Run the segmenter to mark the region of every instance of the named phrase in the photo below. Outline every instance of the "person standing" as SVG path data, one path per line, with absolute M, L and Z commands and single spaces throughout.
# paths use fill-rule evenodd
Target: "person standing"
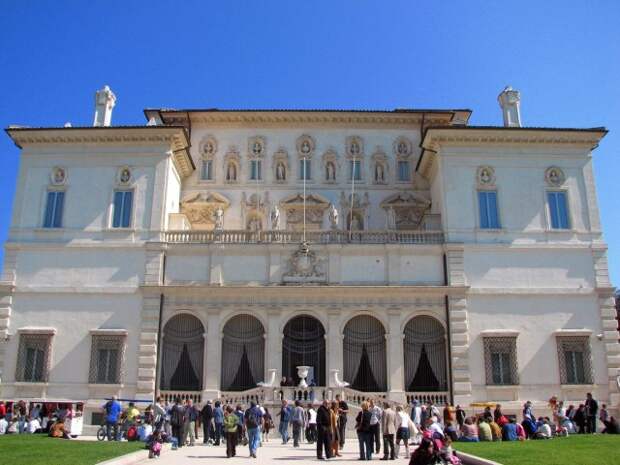
M 178 443 L 178 447 L 183 447 L 184 443 L 183 439 L 183 430 L 185 419 L 185 410 L 183 406 L 179 397 L 177 397 L 173 406 L 171 410 L 170 419 L 172 430 L 172 435 L 176 438 Z
M 466 413 L 464 409 L 459 405 L 457 405 L 456 408 L 456 420 L 459 426 L 459 428 L 462 428 L 466 417 Z
M 346 401 L 342 400 L 340 395 L 336 395 L 336 400 L 338 403 L 338 421 L 339 443 L 340 449 L 344 448 L 346 434 L 347 414 L 349 413 L 349 409 L 348 405 Z
M 238 418 L 233 411 L 232 406 L 228 405 L 226 409 L 224 416 L 224 429 L 226 440 L 226 453 L 228 459 L 236 455 L 237 434 L 238 422 Z
M 331 418 L 329 408 L 329 402 L 325 399 L 317 411 L 317 458 L 320 460 L 332 458 L 331 451 L 331 436 L 330 432 L 331 424 Z M 323 455 L 323 450 L 325 454 L 325 458 Z
M 361 409 L 356 418 L 356 429 L 358 436 L 360 457 L 359 460 L 372 460 L 373 446 L 373 434 L 370 422 L 371 420 L 372 414 L 369 409 L 369 403 L 365 401 L 361 405 Z
M 262 441 L 264 442 L 268 442 L 269 440 L 269 433 L 270 431 L 273 427 L 273 420 L 268 408 L 263 409 L 265 410 L 263 418 L 262 437 Z
M 341 457 L 339 450 L 339 446 L 340 442 L 339 438 L 338 419 L 338 402 L 334 401 L 331 404 L 330 412 L 331 430 L 331 438 L 332 456 Z
M 213 408 L 211 400 L 207 400 L 201 411 L 201 416 L 203 431 L 203 443 L 208 444 L 212 435 Z
M 304 411 L 299 400 L 296 400 L 294 406 L 292 413 L 292 425 L 293 433 L 294 447 L 299 447 L 302 432 L 302 428 L 305 423 Z
M 196 422 L 199 417 L 199 412 L 193 404 L 193 400 L 189 399 L 187 401 L 185 414 L 184 419 L 184 430 L 183 441 L 185 442 L 189 435 L 189 446 L 195 446 L 195 434 Z
M 216 401 L 214 405 L 215 407 L 213 410 L 213 417 L 215 433 L 215 440 L 214 445 L 219 446 L 220 444 L 220 440 L 222 439 L 224 414 L 220 401 Z
M 253 400 L 250 404 L 250 408 L 245 411 L 244 420 L 248 436 L 248 442 L 250 457 L 257 458 L 256 452 L 260 444 L 260 429 L 262 425 L 262 413 Z
M 592 434 L 596 433 L 597 429 L 598 402 L 594 399 L 591 393 L 587 393 L 587 397 L 585 402 L 586 414 L 586 429 L 587 433 Z
M 105 415 L 105 420 L 107 436 L 108 441 L 111 441 L 113 436 L 115 441 L 119 440 L 118 433 L 118 423 L 120 415 L 122 411 L 121 404 L 117 400 L 117 396 L 113 396 L 111 400 L 110 400 L 104 404 L 103 408 Z
M 279 427 L 279 432 L 281 436 L 282 440 L 282 444 L 288 443 L 289 437 L 288 432 L 288 428 L 291 415 L 291 410 L 286 400 L 283 400 L 281 408 L 278 414 L 280 418 Z
M 396 412 L 391 408 L 389 404 L 385 403 L 381 419 L 381 427 L 383 434 L 383 446 L 384 454 L 382 460 L 389 460 L 387 459 L 395 460 L 395 447 L 394 440 L 396 432 Z
M 372 437 L 374 444 L 375 449 L 374 450 L 375 453 L 380 453 L 381 443 L 381 426 L 382 410 L 380 406 L 375 404 L 374 400 L 370 399 L 370 405 L 369 410 L 371 414 L 371 419 L 370 421 Z
M 398 458 L 399 454 L 400 442 L 402 441 L 404 445 L 405 449 L 405 458 L 409 458 L 409 443 L 410 435 L 409 422 L 411 421 L 415 429 L 416 428 L 415 423 L 412 422 L 409 416 L 399 404 L 396 408 L 396 437 L 395 454 L 395 458 Z
M 312 404 L 308 406 L 307 415 L 307 419 L 309 432 L 308 433 L 308 442 L 312 444 L 317 441 L 317 412 Z

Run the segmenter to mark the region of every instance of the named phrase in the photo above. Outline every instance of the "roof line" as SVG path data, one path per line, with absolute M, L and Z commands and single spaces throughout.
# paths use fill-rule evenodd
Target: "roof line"
M 413 109 L 399 108 L 391 110 L 379 109 L 376 110 L 372 109 L 229 109 L 207 108 L 173 109 L 175 108 L 147 108 L 142 111 L 146 114 L 147 112 L 186 113 L 207 112 L 220 113 L 243 112 L 251 113 L 262 112 L 295 112 L 318 113 L 322 112 L 329 113 L 387 113 L 391 114 L 416 113 L 444 113 L 467 112 L 472 113 L 472 109 Z

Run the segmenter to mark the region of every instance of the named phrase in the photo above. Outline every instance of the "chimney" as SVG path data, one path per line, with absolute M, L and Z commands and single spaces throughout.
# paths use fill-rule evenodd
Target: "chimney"
M 112 110 L 115 107 L 116 97 L 107 85 L 96 92 L 95 101 L 95 113 L 93 126 L 111 126 Z
M 506 86 L 504 90 L 499 94 L 498 99 L 499 104 L 502 109 L 503 117 L 503 122 L 505 127 L 521 127 L 520 108 L 520 94 L 518 90 L 513 90 L 511 86 Z

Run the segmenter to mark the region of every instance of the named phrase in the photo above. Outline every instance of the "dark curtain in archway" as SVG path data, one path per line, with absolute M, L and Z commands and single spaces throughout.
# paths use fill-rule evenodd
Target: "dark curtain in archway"
M 160 384 L 160 389 L 165 390 L 196 391 L 202 389 L 203 362 L 204 352 L 204 337 L 205 331 L 203 325 L 196 317 L 186 314 L 180 314 L 170 319 L 164 327 L 163 332 Z
M 352 318 L 346 325 L 344 331 L 343 349 L 344 367 L 344 380 L 350 383 L 353 389 L 368 392 L 379 392 L 387 390 L 387 365 L 385 331 L 380 321 L 373 317 L 366 315 L 362 315 Z
M 223 331 L 222 348 L 221 387 L 223 391 L 242 391 L 256 387 L 256 383 L 264 380 L 264 327 L 258 319 L 250 315 L 243 314 L 232 317 L 226 324 Z
M 422 391 L 447 391 L 447 383 L 446 340 L 444 327 L 435 318 L 428 316 L 419 316 L 411 319 L 407 324 L 404 331 L 404 351 L 405 385 L 409 392 Z
M 290 320 L 286 325 L 283 332 L 282 371 L 283 376 L 292 378 L 296 385 L 300 382 L 297 372 L 297 366 L 304 365 L 314 367 L 314 381 L 317 386 L 325 386 L 325 331 L 322 324 L 316 318 L 309 316 L 299 316 Z M 308 379 L 308 384 L 313 380 Z

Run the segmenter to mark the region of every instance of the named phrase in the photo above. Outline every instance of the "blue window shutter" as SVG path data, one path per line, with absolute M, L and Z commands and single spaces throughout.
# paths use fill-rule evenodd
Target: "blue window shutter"
M 62 227 L 62 216 L 64 204 L 64 192 L 56 192 L 55 200 L 54 217 L 53 225 L 56 229 Z
M 133 194 L 132 190 L 124 192 L 123 211 L 123 216 L 122 227 L 130 227 L 131 223 L 132 202 Z
M 497 205 L 497 192 L 487 192 L 487 203 L 489 218 L 489 227 L 495 229 L 500 228 L 499 223 Z
M 557 195 L 558 212 L 559 220 L 559 227 L 564 229 L 568 229 L 569 227 L 568 215 L 566 197 L 566 193 L 562 192 L 558 192 Z
M 478 192 L 479 207 L 480 221 L 480 228 L 485 229 L 489 228 L 488 211 L 485 192 Z
M 557 203 L 556 192 L 548 192 L 549 213 L 550 212 L 551 226 L 554 230 L 559 228 L 559 221 Z
M 113 222 L 112 227 L 117 228 L 121 226 L 121 215 L 122 211 L 123 193 L 119 191 L 116 191 L 114 197 L 113 218 Z
M 53 227 L 53 216 L 55 200 L 55 192 L 47 192 L 47 198 L 45 214 L 43 227 L 47 228 Z

